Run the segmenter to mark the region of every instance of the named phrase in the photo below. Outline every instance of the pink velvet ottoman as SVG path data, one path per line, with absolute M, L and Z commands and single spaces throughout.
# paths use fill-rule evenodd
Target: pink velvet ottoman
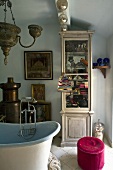
M 79 139 L 77 143 L 77 158 L 79 166 L 83 169 L 81 170 L 102 170 L 102 169 L 104 165 L 104 143 L 99 139 L 95 137 L 84 137 L 80 139 Z

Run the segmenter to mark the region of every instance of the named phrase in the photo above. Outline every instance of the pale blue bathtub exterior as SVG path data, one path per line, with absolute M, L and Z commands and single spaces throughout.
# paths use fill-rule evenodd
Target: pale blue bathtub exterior
M 3 170 L 45 170 L 49 169 L 47 167 L 49 155 L 51 147 L 52 140 L 55 135 L 57 135 L 60 130 L 60 124 L 54 121 L 48 121 L 46 122 L 42 122 L 36 123 L 36 133 L 31 139 L 27 140 L 22 137 L 21 138 L 18 134 L 20 129 L 20 125 L 19 124 L 1 123 L 0 124 L 0 169 Z M 31 126 L 31 124 L 27 124 L 27 128 L 29 126 Z M 23 159 L 22 157 L 23 155 Z

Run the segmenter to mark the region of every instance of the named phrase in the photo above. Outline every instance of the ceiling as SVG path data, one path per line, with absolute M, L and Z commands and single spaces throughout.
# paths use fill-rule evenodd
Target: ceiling
M 94 30 L 99 34 L 107 38 L 108 37 L 113 34 L 113 0 L 68 0 L 68 19 L 70 20 L 70 24 L 68 25 L 68 29 L 73 29 L 71 30 L 78 29 L 90 29 Z M 16 23 L 18 26 L 23 24 L 24 22 L 28 25 L 34 23 L 38 24 L 42 26 L 45 24 L 54 24 L 56 23 L 60 25 L 59 21 L 58 20 L 58 13 L 55 2 L 57 0 L 10 0 L 13 4 L 13 10 L 14 16 L 16 20 Z M 0 6 L 0 21 L 3 21 L 4 17 L 3 12 L 3 8 L 4 7 Z

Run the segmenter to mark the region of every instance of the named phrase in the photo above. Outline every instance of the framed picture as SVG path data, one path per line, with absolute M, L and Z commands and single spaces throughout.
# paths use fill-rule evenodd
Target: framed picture
M 32 97 L 36 99 L 38 101 L 45 101 L 45 84 L 31 84 Z
M 51 103 L 49 102 L 37 102 L 36 109 L 36 120 L 37 122 L 44 121 L 50 121 L 51 119 Z
M 74 73 L 79 73 L 84 72 L 82 73 L 86 72 L 86 66 L 84 65 L 85 64 L 80 61 L 81 59 L 81 58 L 85 60 L 86 60 L 86 56 L 84 55 L 80 55 L 72 56 L 68 55 L 66 58 L 65 67 L 66 65 L 66 73 L 71 73 L 69 72 Z
M 38 101 L 35 103 L 30 103 L 32 106 L 33 104 L 36 110 L 36 121 L 39 122 L 46 121 L 50 121 L 51 119 L 51 102 L 42 101 Z M 33 123 L 34 121 L 34 114 L 30 114 L 30 112 L 28 112 L 27 122 L 30 123 L 29 121 L 30 119 L 29 119 L 31 115 L 31 120 Z M 23 109 L 28 109 L 28 103 L 27 102 L 23 102 L 22 105 L 22 109 L 25 110 Z M 25 114 L 23 114 L 22 117 L 22 123 L 25 123 Z
M 35 80 L 37 79 L 42 80 L 46 79 L 44 80 L 49 80 L 53 79 L 53 56 L 52 51 L 24 51 L 24 58 L 25 74 L 25 79 L 31 80 Z

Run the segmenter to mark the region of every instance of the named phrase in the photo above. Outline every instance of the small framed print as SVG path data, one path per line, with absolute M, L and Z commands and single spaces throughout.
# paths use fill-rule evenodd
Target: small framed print
M 50 121 L 51 119 L 51 104 L 52 103 L 48 102 L 43 101 L 45 102 L 38 101 L 36 107 L 36 120 L 37 122 L 44 121 Z
M 36 121 L 38 122 L 47 121 L 51 121 L 51 102 L 41 101 L 37 101 L 36 103 L 32 103 L 32 101 L 30 104 L 35 106 L 36 112 Z M 28 112 L 27 122 L 30 123 L 29 121 L 31 120 L 31 122 L 34 122 L 34 114 L 30 114 L 30 112 Z M 28 111 L 28 104 L 27 102 L 23 102 L 22 105 L 22 110 L 27 109 Z M 22 123 L 25 123 L 25 114 L 22 114 Z
M 85 64 L 81 62 L 81 58 L 82 59 L 86 60 L 86 56 L 84 55 L 76 55 L 72 56 L 68 55 L 66 58 L 66 62 L 65 65 L 66 69 L 66 73 L 85 73 L 86 71 L 86 65 L 83 65 Z
M 39 101 L 45 101 L 45 84 L 31 84 L 32 97 L 36 100 Z
M 53 79 L 53 60 L 52 51 L 24 51 L 24 57 L 25 79 L 32 80 L 38 80 L 36 79 L 43 80 L 49 80 Z

